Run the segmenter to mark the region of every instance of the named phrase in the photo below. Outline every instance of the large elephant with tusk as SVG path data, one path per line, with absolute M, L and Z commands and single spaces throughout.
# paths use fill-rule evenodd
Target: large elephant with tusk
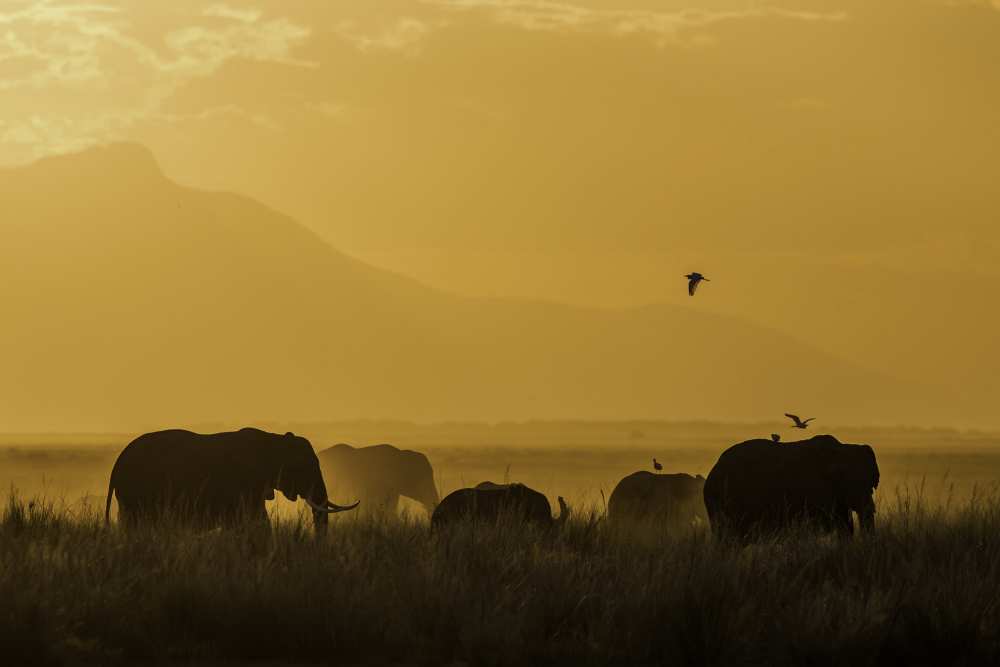
M 312 510 L 317 531 L 326 527 L 329 514 L 354 509 L 358 504 L 340 506 L 330 502 L 317 457 L 309 440 L 290 433 L 280 435 L 252 428 L 245 428 L 234 432 L 200 434 L 178 429 L 149 433 L 136 438 L 121 452 L 112 469 L 106 501 L 105 522 L 109 521 L 112 497 L 117 497 L 119 519 L 125 526 L 167 514 L 173 518 L 210 524 L 231 523 L 244 519 L 268 521 L 264 500 L 273 499 L 275 488 L 293 502 L 300 496 Z
M 736 444 L 723 452 L 704 483 L 704 499 L 713 533 L 745 540 L 774 533 L 793 523 L 802 523 L 844 535 L 854 534 L 852 512 L 857 514 L 862 530 L 873 531 L 875 523 L 874 491 L 878 487 L 880 474 L 873 449 L 869 445 L 846 444 L 829 435 L 820 435 L 805 441 L 782 443 L 759 439 Z

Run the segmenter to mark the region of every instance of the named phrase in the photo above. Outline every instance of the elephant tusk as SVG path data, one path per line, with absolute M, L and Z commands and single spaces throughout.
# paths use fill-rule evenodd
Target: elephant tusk
M 359 501 L 350 506 L 341 506 L 328 502 L 327 501 L 327 506 L 320 505 L 315 503 L 306 497 L 302 497 L 305 501 L 314 511 L 322 513 L 329 514 L 351 510 L 358 506 Z
M 353 504 L 348 506 L 340 506 L 328 501 L 327 504 L 332 512 L 337 512 L 348 511 L 358 507 L 361 501 L 357 501 Z

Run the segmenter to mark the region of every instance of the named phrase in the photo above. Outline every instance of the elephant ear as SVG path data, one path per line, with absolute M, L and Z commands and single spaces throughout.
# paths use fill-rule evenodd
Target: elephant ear
M 241 485 L 256 497 L 260 497 L 272 501 L 275 497 L 275 489 L 281 473 L 281 460 L 285 458 L 282 453 L 293 440 L 286 435 L 266 434 L 265 438 L 258 438 L 239 456 L 233 459 L 233 474 L 239 477 Z
M 860 457 L 853 456 L 848 460 L 839 459 L 830 462 L 826 468 L 826 473 L 829 478 L 839 481 L 849 480 L 853 483 L 863 483 L 869 485 L 873 488 L 877 488 L 879 481 L 879 471 L 872 448 L 867 445 L 857 446 L 856 451 L 860 453 Z
M 274 476 L 270 471 L 263 469 L 258 461 L 252 458 L 245 458 L 234 464 L 231 472 L 234 478 L 238 480 L 239 485 L 249 493 L 253 493 L 256 498 L 259 493 L 268 500 L 274 500 Z
M 867 462 L 871 469 L 872 475 L 872 488 L 878 488 L 880 477 L 880 473 L 874 451 L 870 445 L 862 445 L 862 451 L 864 452 Z
M 824 472 L 827 479 L 838 485 L 843 483 L 851 477 L 851 467 L 847 461 L 837 460 L 827 462 Z

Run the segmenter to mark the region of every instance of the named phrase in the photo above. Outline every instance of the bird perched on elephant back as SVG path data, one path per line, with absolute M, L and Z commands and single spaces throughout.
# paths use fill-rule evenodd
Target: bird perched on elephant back
M 608 502 L 608 519 L 617 524 L 646 522 L 667 530 L 674 530 L 690 527 L 699 522 L 709 523 L 702 496 L 705 478 L 682 473 L 672 474 L 656 474 L 646 471 L 638 471 L 623 478 L 612 492 Z
M 200 434 L 178 429 L 148 433 L 133 440 L 118 456 L 111 473 L 106 501 L 105 522 L 109 520 L 112 497 L 117 497 L 119 520 L 126 526 L 168 514 L 174 519 L 208 524 L 229 523 L 245 519 L 267 521 L 265 501 L 273 498 L 277 488 L 292 502 L 300 496 L 312 508 L 316 529 L 325 528 L 329 514 L 352 509 L 358 504 L 344 507 L 330 503 L 315 451 L 307 439 L 288 433 L 281 435 L 250 428 L 232 432 Z
M 870 446 L 841 443 L 831 435 L 821 435 L 800 442 L 778 443 L 761 439 L 736 444 L 725 451 L 710 472 L 704 485 L 704 500 L 714 533 L 744 539 L 775 532 L 793 523 L 804 523 L 846 535 L 853 534 L 852 512 L 857 513 L 862 530 L 874 530 L 875 510 L 873 494 L 879 483 L 879 471 L 874 452 Z
M 561 527 L 568 518 L 570 511 L 563 498 L 559 496 L 560 512 L 559 518 L 553 518 L 549 501 L 545 495 L 520 483 L 506 484 L 501 485 L 490 482 L 483 482 L 473 488 L 465 488 L 457 490 L 446 496 L 437 507 L 432 516 L 432 526 L 441 527 L 465 520 L 495 523 L 504 518 L 546 527 Z
M 360 499 L 365 512 L 388 510 L 395 513 L 401 495 L 423 505 L 430 515 L 439 501 L 432 467 L 426 456 L 420 452 L 399 449 L 388 444 L 356 448 L 346 444 L 339 444 L 321 451 L 318 455 L 323 475 L 331 483 L 331 491 Z

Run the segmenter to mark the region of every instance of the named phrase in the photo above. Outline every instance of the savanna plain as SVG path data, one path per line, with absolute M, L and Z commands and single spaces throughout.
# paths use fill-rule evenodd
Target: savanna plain
M 198 532 L 161 522 L 127 533 L 103 522 L 106 485 L 114 458 L 135 434 L 3 436 L 0 440 L 0 481 L 8 492 L 0 514 L 0 657 L 5 664 L 488 664 L 855 665 L 998 664 L 1000 655 L 1000 435 L 969 431 L 812 426 L 848 442 L 872 444 L 881 469 L 876 532 L 844 539 L 792 530 L 749 546 L 714 540 L 706 528 L 670 535 L 654 529 L 620 529 L 603 521 L 607 497 L 618 480 L 658 459 L 666 472 L 707 473 L 723 449 L 783 428 L 777 424 L 531 422 L 499 424 L 435 424 L 355 422 L 332 424 L 262 424 L 261 428 L 307 436 L 317 451 L 341 441 L 362 446 L 386 442 L 427 453 L 441 494 L 483 481 L 521 481 L 547 494 L 554 508 L 557 494 L 566 497 L 574 513 L 561 531 L 547 531 L 506 521 L 491 527 L 467 523 L 447 531 L 432 531 L 422 508 L 402 500 L 399 517 L 338 515 L 325 536 L 314 538 L 311 519 L 283 499 L 268 504 L 273 528 Z M 222 424 L 198 426 L 202 433 L 232 428 Z

